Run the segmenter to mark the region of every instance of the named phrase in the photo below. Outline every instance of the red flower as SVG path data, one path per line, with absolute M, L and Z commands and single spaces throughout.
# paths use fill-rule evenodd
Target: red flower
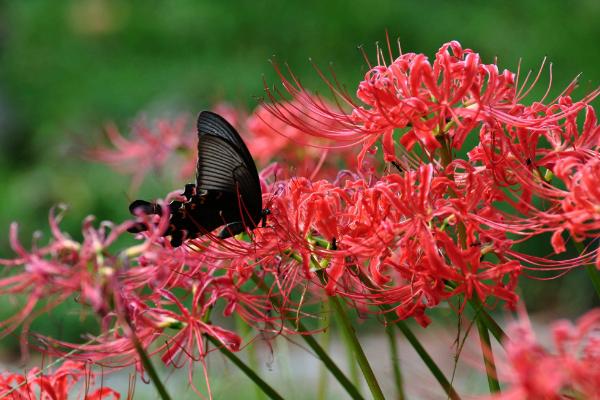
M 539 133 L 560 128 L 561 120 L 572 118 L 600 93 L 600 89 L 593 91 L 580 102 L 570 104 L 555 102 L 544 105 L 541 101 L 528 108 L 519 103 L 529 92 L 537 80 L 527 89 L 517 87 L 518 75 L 506 70 L 500 73 L 496 64 L 483 64 L 478 54 L 469 49 L 463 49 L 458 42 L 453 41 L 443 45 L 437 53 L 434 62 L 430 63 L 425 55 L 413 53 L 402 54 L 387 66 L 382 58 L 378 58 L 379 64 L 369 70 L 356 91 L 361 104 L 352 99 L 335 80 L 329 81 L 321 74 L 340 102 L 352 108 L 350 114 L 329 106 L 319 98 L 312 98 L 294 75 L 290 81 L 277 69 L 282 79 L 283 86 L 301 106 L 320 118 L 308 121 L 289 113 L 288 103 L 274 104 L 269 108 L 275 117 L 309 135 L 350 143 L 363 142 L 362 150 L 358 158 L 360 166 L 367 151 L 381 138 L 386 162 L 397 160 L 394 131 L 400 128 L 400 143 L 409 151 L 418 143 L 431 155 L 442 146 L 441 139 L 445 136 L 453 149 L 461 149 L 466 138 L 478 125 L 494 127 L 499 124 L 507 127 L 522 128 Z M 563 93 L 563 98 L 575 88 L 573 83 Z M 272 100 L 278 96 L 266 89 Z
M 509 331 L 510 340 L 506 344 L 509 373 L 507 379 L 510 383 L 509 388 L 499 395 L 487 397 L 491 399 L 572 399 L 600 399 L 600 309 L 593 309 L 579 319 L 575 326 L 567 321 L 558 321 L 551 327 L 556 351 L 550 351 L 538 343 L 530 325 L 526 320 L 512 326 Z
M 110 165 L 119 170 L 132 175 L 132 190 L 137 190 L 148 172 L 153 169 L 159 169 L 166 165 L 177 150 L 189 151 L 183 161 L 183 168 L 186 177 L 193 174 L 195 163 L 195 153 L 191 150 L 195 149 L 195 133 L 188 129 L 188 119 L 184 116 L 172 121 L 163 119 L 150 126 L 141 119 L 134 124 L 132 131 L 132 139 L 127 139 L 121 135 L 114 125 L 108 125 L 106 129 L 107 135 L 114 149 L 104 148 L 98 148 L 90 151 L 89 156 L 94 159 Z
M 36 367 L 31 370 L 25 375 L 5 372 L 0 375 L 0 397 L 10 400 L 60 400 L 79 399 L 96 400 L 109 399 L 116 400 L 120 399 L 120 394 L 112 389 L 102 387 L 90 392 L 90 388 L 94 380 L 94 375 L 85 363 L 65 361 L 59 368 L 50 374 L 46 374 Z M 81 382 L 79 389 L 75 386 Z
M 255 110 L 246 122 L 249 135 L 247 142 L 251 153 L 258 164 L 264 166 L 273 161 L 282 162 L 292 175 L 309 177 L 313 179 L 318 176 L 335 177 L 340 169 L 341 165 L 349 166 L 354 164 L 353 159 L 355 155 L 348 147 L 342 148 L 336 143 L 308 136 L 298 126 L 297 120 L 303 121 L 307 124 L 321 124 L 319 120 L 322 116 L 303 103 L 297 101 L 278 105 L 277 116 L 273 115 L 273 109 L 264 105 Z M 328 118 L 322 122 L 322 130 L 332 131 L 338 128 L 338 124 Z M 328 103 L 323 102 L 323 107 L 331 107 Z M 314 95 L 312 101 L 320 101 Z M 333 123 L 333 126 L 326 126 Z
M 41 247 L 36 246 L 29 252 L 23 248 L 17 237 L 18 229 L 16 224 L 11 225 L 10 243 L 18 257 L 11 260 L 0 260 L 0 265 L 11 271 L 11 275 L 0 280 L 0 294 L 26 296 L 25 304 L 19 312 L 0 323 L 2 336 L 9 334 L 21 325 L 21 342 L 23 354 L 27 354 L 27 340 L 30 325 L 34 319 L 60 304 L 71 296 L 76 296 L 81 303 L 91 307 L 99 316 L 105 316 L 111 308 L 111 281 L 113 274 L 119 269 L 117 257 L 111 257 L 106 251 L 121 234 L 125 233 L 130 223 L 115 226 L 109 223 L 102 223 L 98 229 L 92 226 L 93 217 L 88 217 L 83 224 L 83 241 L 79 243 L 72 240 L 65 234 L 61 232 L 58 226 L 61 217 L 51 211 L 49 219 L 53 238 L 47 246 Z M 35 309 L 39 302 L 43 304 L 41 308 Z M 148 239 L 155 241 L 156 235 Z

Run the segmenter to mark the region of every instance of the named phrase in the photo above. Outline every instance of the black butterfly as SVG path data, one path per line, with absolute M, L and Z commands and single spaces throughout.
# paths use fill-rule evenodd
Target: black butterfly
M 239 134 L 226 120 L 217 114 L 204 110 L 198 117 L 197 126 L 199 139 L 196 184 L 186 184 L 182 195 L 186 198 L 185 202 L 173 201 L 169 204 L 170 218 L 169 225 L 163 236 L 171 235 L 170 243 L 175 247 L 180 246 L 184 239 L 196 238 L 210 232 L 219 227 L 225 225 L 217 237 L 224 239 L 245 231 L 246 227 L 252 229 L 256 228 L 261 220 L 265 223 L 266 216 L 270 213 L 268 209 L 262 210 L 262 193 L 257 169 L 249 151 Z M 160 205 L 142 200 L 136 200 L 130 204 L 129 209 L 132 214 L 162 214 Z M 139 223 L 129 229 L 133 234 L 147 229 L 146 225 Z

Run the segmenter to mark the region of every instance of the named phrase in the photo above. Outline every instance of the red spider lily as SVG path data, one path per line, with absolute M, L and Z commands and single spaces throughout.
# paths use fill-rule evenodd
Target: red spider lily
M 59 229 L 60 216 L 52 210 L 49 217 L 52 237 L 48 245 L 40 247 L 36 245 L 28 252 L 20 243 L 17 237 L 17 224 L 11 226 L 11 246 L 18 256 L 13 260 L 0 260 L 9 276 L 0 280 L 0 293 L 25 297 L 25 305 L 20 311 L 0 323 L 3 336 L 22 326 L 21 339 L 22 355 L 27 356 L 29 327 L 36 318 L 57 306 L 72 296 L 85 308 L 89 307 L 102 323 L 102 332 L 109 332 L 115 319 L 123 326 L 125 317 L 131 318 L 135 310 L 143 307 L 143 301 L 137 293 L 149 288 L 154 289 L 177 281 L 176 270 L 172 262 L 159 263 L 152 268 L 142 261 L 139 269 L 130 267 L 130 260 L 141 253 L 148 259 L 156 247 L 152 244 L 158 241 L 168 222 L 168 215 L 158 217 L 157 224 L 150 224 L 146 240 L 140 244 L 115 255 L 109 249 L 121 235 L 133 224 L 129 222 L 119 225 L 104 221 L 97 229 L 92 225 L 93 217 L 85 218 L 83 225 L 83 239 L 80 243 L 72 240 Z M 97 360 L 105 356 L 106 352 L 101 352 L 88 359 Z M 147 329 L 143 336 L 151 337 L 157 329 Z M 177 252 L 171 251 L 176 254 L 170 258 L 176 259 Z M 50 337 L 42 341 L 53 341 Z M 141 278 L 141 271 L 147 274 Z
M 43 373 L 37 366 L 24 375 L 5 372 L 0 375 L 0 397 L 10 400 L 53 400 L 84 399 L 95 400 L 110 399 L 117 400 L 121 398 L 120 394 L 111 388 L 102 387 L 90 392 L 90 387 L 95 379 L 92 371 L 88 369 L 86 364 L 72 361 L 65 361 L 58 369 L 49 374 Z M 78 390 L 75 386 L 83 381 L 84 383 Z
M 489 397 L 491 399 L 589 399 L 600 399 L 600 309 L 593 309 L 579 319 L 575 325 L 567 321 L 557 321 L 552 327 L 553 338 L 555 347 L 554 351 L 544 348 L 537 340 L 528 321 L 524 320 L 508 329 L 510 340 L 506 346 L 509 371 L 506 380 L 510 382 L 509 388 L 501 394 Z
M 308 121 L 317 121 L 321 116 L 312 112 L 310 108 L 299 102 L 292 102 L 283 106 L 279 115 L 274 116 L 268 107 L 262 106 L 255 110 L 246 123 L 250 137 L 247 142 L 250 150 L 258 164 L 263 166 L 274 161 L 283 162 L 294 175 L 311 177 L 313 179 L 318 176 L 334 177 L 340 169 L 341 165 L 352 166 L 355 155 L 350 151 L 338 148 L 337 144 L 314 138 L 307 137 L 303 131 L 299 130 L 296 126 L 287 124 L 284 120 L 297 119 Z M 324 124 L 335 122 L 328 120 L 323 123 L 325 129 L 336 129 L 335 126 L 328 127 Z M 328 147 L 335 147 L 337 151 L 330 153 Z
M 598 89 L 587 95 L 582 101 L 568 105 L 564 102 L 556 101 L 546 104 L 542 103 L 546 96 L 533 106 L 527 108 L 520 103 L 537 81 L 539 73 L 530 88 L 518 87 L 518 75 L 506 70 L 500 73 L 496 64 L 483 64 L 478 54 L 469 49 L 463 49 L 458 42 L 453 41 L 443 45 L 437 53 L 434 62 L 430 63 L 425 55 L 412 53 L 403 54 L 386 65 L 382 57 L 378 57 L 379 65 L 372 67 L 366 74 L 357 91 L 357 97 L 362 101 L 362 105 L 351 98 L 336 81 L 330 81 L 321 74 L 340 102 L 352 108 L 349 114 L 341 108 L 332 108 L 320 99 L 312 98 L 294 75 L 290 81 L 278 70 L 285 88 L 297 102 L 320 118 L 307 121 L 289 112 L 289 103 L 272 104 L 269 108 L 273 115 L 293 127 L 307 134 L 328 139 L 353 143 L 362 142 L 363 147 L 358 159 L 360 165 L 367 151 L 381 136 L 385 161 L 393 161 L 397 159 L 393 133 L 397 129 L 402 129 L 400 143 L 409 150 L 418 143 L 430 154 L 442 147 L 442 139 L 447 140 L 453 149 L 460 149 L 469 133 L 479 125 L 495 127 L 498 123 L 507 127 L 522 128 L 535 133 L 561 128 L 561 120 L 572 118 L 600 93 Z M 563 93 L 562 99 L 576 86 L 574 82 Z M 271 99 L 278 97 L 266 88 Z
M 142 120 L 135 122 L 132 131 L 132 139 L 125 139 L 113 124 L 106 127 L 107 136 L 115 149 L 99 148 L 89 152 L 90 157 L 112 166 L 118 170 L 128 173 L 132 175 L 132 187 L 134 191 L 138 189 L 147 173 L 153 169 L 160 169 L 167 163 L 177 150 L 190 151 L 184 158 L 184 168 L 185 176 L 193 175 L 195 161 L 191 150 L 195 148 L 195 135 L 188 127 L 188 117 L 180 117 L 172 121 L 165 119 L 157 121 L 152 127 Z
M 1 287 L 6 294 L 26 296 L 26 308 L 4 322 L 4 335 L 23 325 L 22 344 L 24 355 L 29 344 L 48 354 L 93 362 L 117 368 L 134 364 L 142 372 L 141 364 L 132 336 L 151 354 L 161 354 L 165 364 L 176 365 L 182 357 L 189 359 L 191 379 L 193 361 L 203 360 L 208 351 L 203 342 L 203 335 L 214 336 L 233 352 L 240 349 L 241 339 L 234 333 L 207 321 L 212 309 L 224 302 L 224 316 L 236 314 L 259 329 L 277 333 L 282 331 L 282 321 L 273 310 L 269 294 L 257 294 L 247 283 L 252 273 L 240 265 L 229 268 L 229 262 L 214 257 L 216 252 L 199 253 L 189 248 L 187 252 L 183 248 L 173 249 L 161 236 L 169 215 L 155 216 L 156 221 L 148 224 L 147 240 L 140 244 L 112 256 L 109 247 L 133 223 L 129 222 L 119 226 L 103 222 L 99 229 L 93 228 L 91 217 L 85 220 L 83 230 L 83 241 L 78 244 L 60 231 L 58 224 L 60 218 L 52 212 L 49 217 L 53 235 L 49 245 L 26 251 L 17 240 L 16 224 L 12 228 L 11 243 L 19 258 L 0 261 L 13 275 L 0 281 Z M 76 296 L 82 304 L 89 305 L 101 321 L 100 332 L 86 343 L 70 343 L 54 338 L 35 335 L 37 342 L 29 341 L 29 326 L 36 317 L 59 304 L 71 296 Z M 191 294 L 191 306 L 187 306 L 186 296 L 179 298 L 172 294 L 174 290 Z M 42 304 L 40 310 L 35 310 L 38 304 Z
M 119 260 L 109 257 L 106 251 L 127 228 L 130 223 L 115 226 L 109 223 L 104 223 L 97 229 L 92 226 L 93 218 L 89 217 L 83 222 L 83 242 L 77 243 L 61 232 L 58 226 L 61 217 L 51 211 L 49 221 L 53 236 L 49 245 L 41 247 L 34 247 L 30 253 L 22 247 L 17 237 L 18 229 L 16 224 L 11 225 L 10 243 L 18 258 L 11 260 L 0 260 L 0 264 L 12 274 L 0 280 L 0 293 L 27 297 L 25 304 L 21 310 L 0 324 L 2 337 L 22 325 L 21 341 L 22 349 L 25 355 L 30 323 L 35 319 L 55 307 L 71 296 L 76 296 L 80 302 L 89 306 L 100 316 L 104 316 L 110 309 L 111 278 L 118 266 Z M 41 308 L 35 309 L 39 302 L 43 304 Z M 155 235 L 148 240 L 156 239 Z
M 501 220 L 502 215 L 482 208 L 479 201 L 470 201 L 462 189 L 444 176 L 436 176 L 432 164 L 402 175 L 389 175 L 370 185 L 363 180 L 347 180 L 339 186 L 326 181 L 311 182 L 306 177 L 289 180 L 272 202 L 269 223 L 273 228 L 258 228 L 251 243 L 244 244 L 231 240 L 219 253 L 218 246 L 204 249 L 213 257 L 222 259 L 236 255 L 229 268 L 247 265 L 247 257 L 252 257 L 263 270 L 274 276 L 283 299 L 289 300 L 292 289 L 313 280 L 315 270 L 327 268 L 329 279 L 326 288 L 329 294 L 337 293 L 351 300 L 373 305 L 390 304 L 401 318 L 415 316 L 425 323 L 424 310 L 458 293 L 464 293 L 469 299 L 476 294 L 484 300 L 490 296 L 514 304 L 517 298 L 513 291 L 521 266 L 516 260 L 509 260 L 496 264 L 481 260 L 483 250 L 502 258 L 510 245 L 504 229 L 497 230 L 481 226 L 481 222 L 471 216 L 481 211 L 486 217 Z M 328 250 L 314 245 L 317 239 L 329 243 L 336 241 L 336 250 Z M 464 242 L 467 247 L 463 250 L 455 227 L 460 224 L 465 226 Z M 361 271 L 367 280 L 361 279 L 357 271 Z M 454 282 L 454 287 L 447 286 L 446 282 Z
M 285 89 L 294 101 L 268 105 L 268 110 L 285 124 L 308 135 L 350 143 L 362 142 L 362 150 L 358 158 L 360 166 L 366 153 L 381 137 L 384 159 L 401 165 L 402 171 L 418 168 L 419 161 L 407 151 L 419 144 L 425 152 L 426 161 L 436 157 L 435 174 L 444 174 L 457 185 L 446 193 L 446 199 L 457 197 L 452 202 L 468 235 L 460 246 L 495 242 L 493 254 L 501 258 L 509 255 L 527 264 L 529 269 L 567 270 L 600 258 L 600 253 L 593 247 L 579 257 L 569 260 L 542 259 L 519 253 L 511 248 L 513 244 L 546 232 L 554 233 L 552 243 L 557 254 L 565 249 L 561 234 L 565 229 L 578 241 L 585 239 L 597 240 L 599 236 L 594 190 L 584 193 L 589 187 L 576 183 L 578 190 L 570 192 L 550 181 L 549 173 L 564 179 L 566 169 L 571 170 L 573 162 L 586 163 L 598 157 L 600 130 L 591 102 L 600 92 L 598 88 L 579 101 L 573 101 L 570 95 L 576 85 L 576 80 L 554 100 L 545 102 L 549 91 L 538 101 L 530 105 L 521 104 L 540 77 L 543 68 L 528 87 L 529 74 L 523 83 L 519 84 L 519 74 L 504 70 L 501 74 L 495 64 L 483 64 L 477 54 L 454 41 L 441 46 L 432 64 L 423 54 L 406 53 L 387 64 L 378 53 L 378 65 L 372 67 L 358 87 L 357 94 L 362 104 L 354 100 L 341 88 L 336 79 L 330 81 L 319 71 L 336 96 L 338 103 L 351 107 L 351 113 L 339 106 L 335 108 L 317 97 L 311 96 L 294 75 L 288 80 L 278 68 Z M 469 160 L 452 160 L 452 149 L 463 149 L 466 137 L 479 129 L 479 143 L 469 151 Z M 302 118 L 292 112 L 297 109 L 308 110 L 303 114 L 318 116 L 310 119 Z M 584 109 L 587 113 L 581 130 L 576 119 Z M 515 241 L 506 241 L 506 233 L 521 236 Z M 272 100 L 281 95 L 267 90 Z M 581 180 L 580 175 L 569 174 L 569 179 Z M 595 173 L 592 167 L 584 176 L 593 177 Z M 570 190 L 576 187 L 566 180 L 564 184 Z M 509 210 L 498 207 L 501 202 L 508 206 Z M 577 201 L 572 200 L 576 191 Z
M 600 191 L 597 183 L 600 178 L 600 153 L 589 153 L 589 156 L 585 158 L 581 156 L 564 157 L 556 162 L 555 173 L 565 184 L 568 192 L 561 201 L 561 213 L 558 215 L 563 217 L 562 224 L 564 229 L 568 229 L 573 237 L 580 240 L 586 237 L 596 237 L 600 232 Z M 545 218 L 551 219 L 550 215 Z

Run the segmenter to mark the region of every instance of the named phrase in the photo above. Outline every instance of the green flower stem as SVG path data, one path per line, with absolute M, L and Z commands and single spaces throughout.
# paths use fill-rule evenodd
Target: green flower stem
M 388 313 L 392 312 L 391 306 L 383 304 L 378 307 L 384 312 L 384 317 L 387 323 L 396 325 L 400 330 L 420 357 L 446 393 L 448 397 L 453 400 L 459 400 L 460 397 L 443 373 L 404 321 L 389 321 Z M 354 272 L 358 275 L 360 280 L 370 289 L 374 289 L 372 284 L 368 278 L 360 268 L 356 268 Z
M 390 347 L 390 352 L 391 356 L 394 375 L 394 381 L 396 388 L 397 396 L 395 397 L 399 400 L 404 400 L 406 397 L 404 392 L 402 375 L 398 355 L 397 343 L 395 338 L 394 329 L 392 325 L 386 325 L 385 330 L 388 340 Z
M 300 336 L 315 353 L 333 375 L 347 392 L 353 400 L 362 400 L 364 399 L 358 390 L 329 356 L 312 335 L 301 334 Z M 251 278 L 258 288 L 268 294 L 268 289 L 263 282 L 259 280 L 255 275 Z M 308 330 L 301 321 L 297 321 L 297 329 L 301 332 L 307 332 Z M 281 308 L 278 300 L 274 298 L 271 298 L 271 301 L 276 310 Z
M 476 316 L 476 321 L 480 339 L 481 348 L 483 356 L 490 393 L 500 393 L 500 388 L 499 383 L 497 378 L 497 374 L 490 338 L 486 324 L 480 316 Z
M 473 298 L 467 301 L 476 313 L 477 321 L 481 321 L 489 332 L 491 332 L 500 345 L 504 347 L 508 338 L 506 334 L 498 324 L 489 313 L 485 310 L 481 301 L 477 298 Z
M 248 364 L 252 370 L 259 371 L 259 364 L 257 355 L 256 350 L 256 341 L 246 346 L 246 352 L 248 359 Z M 236 331 L 245 336 L 249 334 L 251 330 L 248 324 L 240 317 L 236 315 L 235 322 Z M 262 400 L 266 398 L 265 394 L 259 386 L 255 386 L 256 394 L 256 399 Z
M 350 343 L 351 340 L 346 331 L 344 329 L 340 330 L 343 344 L 346 351 L 349 362 L 349 370 L 350 378 L 356 387 L 360 389 L 361 388 L 361 384 L 359 372 L 359 368 L 354 358 Z M 335 317 L 337 325 L 341 326 L 342 322 L 337 314 L 335 314 Z
M 342 386 L 346 389 L 347 393 L 354 399 L 359 400 L 364 398 L 353 384 L 344 374 L 314 338 L 313 336 L 309 335 L 300 335 L 317 355 Z M 301 332 L 307 330 L 302 323 L 299 322 L 298 326 Z
M 334 310 L 340 319 L 341 325 L 348 335 L 350 339 L 350 344 L 357 362 L 370 389 L 372 395 L 375 400 L 381 400 L 385 398 L 372 369 L 356 335 L 356 333 L 348 316 L 343 306 L 337 297 L 329 297 Z M 318 270 L 317 274 L 323 283 L 326 284 L 326 274 L 324 270 Z
M 600 299 L 600 273 L 597 268 L 592 264 L 590 264 L 586 266 L 586 270 L 588 274 L 598 296 Z
M 482 303 L 478 298 L 474 297 L 474 298 L 468 300 L 468 303 L 475 312 L 477 319 L 482 319 L 482 321 L 488 329 L 496 339 L 501 346 L 504 346 L 508 338 L 506 334 L 489 313 L 485 309 Z M 454 289 L 457 286 L 452 282 L 446 281 L 445 283 L 448 288 Z
M 330 324 L 331 310 L 329 301 L 325 301 L 321 303 L 321 314 L 323 317 L 319 324 L 323 331 L 321 343 L 325 350 L 329 351 L 330 344 L 331 340 L 331 333 Z M 325 368 L 324 364 L 320 364 L 319 373 L 318 387 L 317 392 L 317 399 L 322 400 L 327 399 L 328 375 Z
M 589 264 L 585 267 L 587 273 L 598 296 L 600 299 L 600 273 L 594 264 Z M 583 242 L 575 242 L 575 247 L 579 254 L 583 254 L 584 250 L 585 250 Z
M 148 374 L 156 389 L 161 399 L 166 400 L 170 400 L 171 398 L 165 388 L 158 375 L 158 374 L 146 352 L 143 348 L 133 329 L 131 329 L 131 334 L 130 336 L 144 368 Z
M 264 393 L 271 399 L 276 400 L 283 400 L 284 398 L 279 394 L 267 383 L 255 373 L 253 369 L 248 366 L 239 358 L 235 354 L 230 351 L 220 342 L 215 338 L 206 334 L 205 337 L 216 347 L 232 362 L 254 382 L 257 386 L 261 388 Z
M 460 397 L 451 384 L 437 365 L 404 321 L 396 321 L 395 325 L 403 334 L 428 368 L 432 374 L 441 386 L 449 398 L 453 400 L 460 400 Z M 392 311 L 388 308 L 382 307 L 387 312 Z

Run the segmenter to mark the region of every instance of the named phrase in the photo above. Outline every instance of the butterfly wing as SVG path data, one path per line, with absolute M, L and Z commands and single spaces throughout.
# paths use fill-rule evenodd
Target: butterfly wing
M 196 185 L 190 184 L 186 185 L 183 195 L 187 200 L 186 202 L 173 201 L 169 206 L 170 216 L 169 225 L 164 235 L 171 235 L 171 244 L 175 247 L 181 245 L 184 239 L 198 237 L 224 225 L 224 229 L 217 235 L 221 238 L 226 238 L 242 232 L 248 227 L 255 228 L 262 218 L 262 194 L 257 170 L 253 160 L 245 144 L 235 129 L 225 119 L 211 112 L 205 111 L 198 116 L 198 132 L 199 140 Z M 159 205 L 142 200 L 136 200 L 130 206 L 130 213 L 135 214 L 161 214 L 162 210 Z M 144 224 L 139 223 L 129 228 L 130 232 L 137 233 L 147 229 Z
M 256 226 L 261 219 L 262 203 L 262 194 L 257 170 L 254 162 L 245 144 L 236 130 L 224 119 L 215 113 L 204 111 L 198 117 L 198 131 L 199 141 L 198 145 L 197 182 L 196 186 L 199 193 L 206 191 L 210 192 L 214 191 L 226 194 L 229 199 L 233 193 L 233 201 L 224 202 L 221 206 L 223 213 L 230 216 L 227 220 L 227 224 L 238 223 L 234 230 L 239 232 L 239 225 L 246 226 Z

